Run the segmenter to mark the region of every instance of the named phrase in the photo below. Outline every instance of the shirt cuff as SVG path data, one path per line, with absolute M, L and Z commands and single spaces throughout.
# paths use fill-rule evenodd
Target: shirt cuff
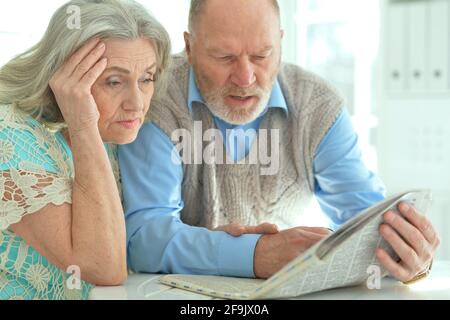
M 255 278 L 254 269 L 254 254 L 257 243 L 262 235 L 258 234 L 248 234 L 238 237 L 234 237 L 224 232 L 219 246 L 218 267 L 219 274 L 223 276 L 251 278 Z

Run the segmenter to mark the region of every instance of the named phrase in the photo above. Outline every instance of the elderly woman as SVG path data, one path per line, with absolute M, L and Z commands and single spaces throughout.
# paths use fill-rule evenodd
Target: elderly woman
M 73 0 L 62 7 L 54 14 L 44 38 L 31 49 L 17 57 L 0 69 L 0 299 L 86 299 L 93 285 L 119 285 L 127 278 L 124 215 L 121 202 L 116 159 L 113 144 L 127 144 L 135 139 L 143 121 L 156 87 L 160 86 L 161 74 L 168 64 L 170 49 L 169 37 L 161 25 L 134 1 L 104 0 Z M 81 24 L 79 30 L 67 27 L 69 5 L 80 8 Z

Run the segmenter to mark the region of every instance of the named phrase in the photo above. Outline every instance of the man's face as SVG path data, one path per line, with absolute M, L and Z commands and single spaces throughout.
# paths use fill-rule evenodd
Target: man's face
M 196 20 L 193 35 L 185 34 L 186 48 L 190 62 L 194 70 L 198 87 L 209 108 L 214 115 L 232 124 L 240 125 L 248 123 L 259 117 L 265 109 L 270 98 L 272 87 L 277 75 L 280 63 L 282 33 L 278 16 L 270 1 L 252 0 L 209 0 Z

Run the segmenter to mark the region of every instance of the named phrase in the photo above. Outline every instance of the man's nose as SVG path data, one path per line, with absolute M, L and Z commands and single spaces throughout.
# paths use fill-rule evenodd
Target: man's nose
M 249 87 L 253 85 L 255 83 L 256 79 L 255 72 L 254 68 L 252 64 L 249 60 L 245 58 L 240 58 L 236 63 L 235 68 L 232 75 L 232 79 L 231 79 L 234 84 L 240 87 Z

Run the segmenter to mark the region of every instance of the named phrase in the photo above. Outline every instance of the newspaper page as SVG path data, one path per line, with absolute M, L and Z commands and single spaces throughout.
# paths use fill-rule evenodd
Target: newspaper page
M 398 258 L 386 241 L 379 235 L 379 226 L 383 221 L 383 213 L 389 210 L 397 211 L 396 206 L 399 202 L 404 201 L 411 203 L 421 212 L 426 212 L 431 199 L 431 193 L 427 191 L 409 192 L 398 199 L 390 206 L 378 213 L 366 226 L 354 233 L 326 257 L 321 260 L 322 263 L 313 264 L 305 270 L 302 270 L 302 274 L 296 277 L 292 277 L 277 288 L 257 298 L 279 298 L 296 297 L 305 294 L 334 288 L 351 286 L 365 283 L 370 274 L 371 267 L 378 267 L 380 271 L 380 275 L 386 275 L 386 272 L 376 259 L 375 252 L 376 248 L 384 248 L 394 259 Z
M 260 288 L 266 280 L 228 277 L 214 276 L 180 275 L 169 275 L 161 278 L 160 281 L 164 284 L 172 286 L 200 294 L 202 294 L 224 299 L 243 300 L 247 300 L 252 298 L 252 294 Z
M 421 212 L 426 212 L 431 199 L 431 193 L 427 191 L 418 191 L 398 195 L 387 200 L 371 219 L 356 218 L 364 223 L 359 225 L 360 229 L 353 229 L 351 233 L 340 232 L 346 236 L 344 240 L 335 243 L 335 247 L 325 251 L 325 256 L 317 256 L 318 249 L 327 239 L 323 240 L 296 259 L 268 280 L 246 279 L 226 277 L 181 275 L 171 275 L 160 278 L 162 283 L 198 293 L 226 299 L 275 299 L 297 297 L 305 294 L 335 288 L 364 284 L 369 276 L 370 266 L 379 268 L 381 276 L 385 275 L 385 271 L 376 259 L 375 248 L 384 248 L 395 260 L 396 256 L 391 248 L 379 234 L 379 226 L 383 221 L 383 213 L 389 210 L 396 211 L 396 205 L 401 201 L 406 201 L 414 205 Z M 355 225 L 351 221 L 348 226 Z M 371 214 L 371 210 L 365 214 Z

